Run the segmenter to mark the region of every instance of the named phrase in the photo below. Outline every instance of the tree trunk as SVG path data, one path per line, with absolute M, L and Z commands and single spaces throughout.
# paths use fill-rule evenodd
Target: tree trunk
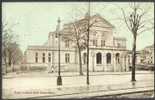
M 14 64 L 11 64 L 12 70 L 12 72 L 15 72 Z
M 7 75 L 7 66 L 8 68 L 6 56 L 4 57 L 5 65 L 5 72 Z
M 136 81 L 135 76 L 135 70 L 136 56 L 136 35 L 134 35 L 133 45 L 132 54 L 132 81 Z
M 82 68 L 82 63 L 81 54 L 81 50 L 78 46 L 79 56 L 79 74 L 82 75 L 83 75 Z
M 9 68 L 11 65 L 11 54 L 9 50 L 8 54 L 9 53 L 8 57 L 9 63 Z
M 5 72 L 7 75 L 7 70 L 8 66 L 7 61 L 7 54 L 5 49 L 4 52 L 4 57 L 3 55 L 5 66 Z

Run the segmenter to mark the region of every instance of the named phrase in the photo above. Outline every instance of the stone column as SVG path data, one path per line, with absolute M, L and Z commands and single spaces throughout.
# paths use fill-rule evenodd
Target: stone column
M 113 59 L 112 63 L 113 61 L 113 67 L 115 73 L 116 71 L 116 63 L 115 58 L 116 60 L 115 55 L 115 53 L 112 54 Z
M 102 56 L 103 69 L 103 71 L 107 71 L 107 67 L 106 60 L 106 53 L 103 53 Z
M 114 55 L 112 51 L 111 56 L 111 62 L 112 68 L 112 72 L 114 72 Z
M 124 55 L 124 70 L 126 73 L 126 55 Z
M 123 53 L 121 56 L 121 72 L 124 72 L 125 68 L 124 58 L 125 59 L 124 54 Z
M 92 60 L 91 59 L 92 62 L 92 66 L 91 64 L 92 68 L 92 71 L 95 72 L 95 53 L 93 52 L 91 52 L 91 56 Z

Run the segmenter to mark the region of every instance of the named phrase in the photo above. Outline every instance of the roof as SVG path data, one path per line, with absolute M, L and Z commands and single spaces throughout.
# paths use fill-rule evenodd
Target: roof
M 145 47 L 146 48 L 154 48 L 154 44 L 150 45 Z
M 108 21 L 104 18 L 103 17 L 102 18 L 100 14 L 96 14 L 92 16 L 92 18 L 96 17 L 101 18 L 105 23 L 106 21 L 106 25 L 107 24 L 113 28 L 115 27 Z
M 126 38 L 122 37 L 114 37 L 115 40 L 122 40 L 126 41 Z
M 103 20 L 103 22 L 104 22 L 112 28 L 114 28 L 114 26 L 108 21 L 102 17 L 98 14 L 94 14 L 96 15 L 90 16 L 90 20 L 94 18 L 98 18 Z M 73 23 L 81 23 L 87 20 L 86 19 L 84 16 L 83 18 L 76 21 L 64 24 L 63 26 L 69 25 Z
M 136 54 L 141 54 L 141 52 L 140 51 L 136 51 Z M 130 51 L 127 53 L 132 54 L 132 50 L 128 50 Z
M 28 49 L 47 49 L 48 47 L 49 46 L 37 45 L 30 45 L 29 44 Z

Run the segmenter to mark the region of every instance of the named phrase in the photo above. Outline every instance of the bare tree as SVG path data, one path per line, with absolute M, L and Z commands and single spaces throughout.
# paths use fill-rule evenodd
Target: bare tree
M 81 52 L 84 48 L 85 50 L 85 40 L 84 42 L 85 35 L 84 34 L 85 30 L 83 25 L 80 25 L 83 23 L 77 22 L 72 22 L 74 23 L 70 23 L 64 30 L 64 33 L 67 33 L 63 36 L 67 42 L 68 40 L 76 43 L 76 46 L 78 50 L 79 58 L 79 74 L 82 75 L 83 75 L 82 68 L 82 61 Z
M 13 73 L 15 70 L 14 65 L 17 65 L 21 63 L 23 56 L 21 49 L 20 49 L 18 44 L 15 42 L 14 44 L 13 42 L 9 49 L 10 55 L 9 59 L 10 58 L 11 59 L 12 69 Z
M 22 53 L 17 43 L 17 34 L 16 36 L 13 32 L 13 29 L 14 25 L 16 25 L 16 24 L 8 25 L 10 24 L 7 23 L 3 24 L 2 31 L 3 32 L 2 37 L 3 37 L 2 42 L 2 58 L 4 62 L 5 66 L 5 70 L 6 68 L 5 72 L 7 73 L 7 68 L 12 65 L 19 63 L 19 62 L 22 58 Z M 14 67 L 13 70 L 14 72 Z
M 83 75 L 82 66 L 82 57 L 81 52 L 87 48 L 88 40 L 87 42 L 88 35 L 88 31 L 91 31 L 87 29 L 89 28 L 88 27 L 94 26 L 93 25 L 96 21 L 97 20 L 92 21 L 90 25 L 88 25 L 88 21 L 90 20 L 89 18 L 88 11 L 85 16 L 83 16 L 85 17 L 81 19 L 77 19 L 72 17 L 73 20 L 74 18 L 74 22 L 67 24 L 64 25 L 63 33 L 64 31 L 65 35 L 63 37 L 67 42 L 68 40 L 73 42 L 76 43 L 75 47 L 76 47 L 78 52 L 79 58 L 79 74 L 82 75 Z M 78 9 L 76 9 L 76 13 L 78 13 L 81 15 L 84 15 L 82 14 L 83 12 L 81 11 L 87 11 L 84 9 L 80 8 L 80 10 Z M 78 16 L 80 15 L 76 14 Z M 89 58 L 88 56 L 87 58 Z M 88 62 L 88 59 L 87 60 Z
M 124 20 L 125 23 L 130 32 L 132 33 L 133 39 L 132 55 L 132 77 L 131 75 L 132 81 L 136 81 L 135 76 L 135 68 L 136 52 L 136 46 L 137 36 L 142 33 L 151 29 L 153 29 L 152 25 L 151 27 L 148 27 L 146 24 L 146 22 L 148 22 L 151 20 L 146 18 L 145 17 L 148 12 L 148 10 L 145 11 L 141 6 L 140 8 L 140 4 L 133 3 L 132 7 L 131 12 L 126 15 L 125 10 L 123 8 L 121 9 L 123 14 Z

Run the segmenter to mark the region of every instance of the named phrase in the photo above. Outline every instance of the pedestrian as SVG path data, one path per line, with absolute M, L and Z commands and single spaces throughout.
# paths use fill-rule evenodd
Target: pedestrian
M 54 70 L 54 67 L 52 65 L 51 67 L 51 71 L 53 74 Z

